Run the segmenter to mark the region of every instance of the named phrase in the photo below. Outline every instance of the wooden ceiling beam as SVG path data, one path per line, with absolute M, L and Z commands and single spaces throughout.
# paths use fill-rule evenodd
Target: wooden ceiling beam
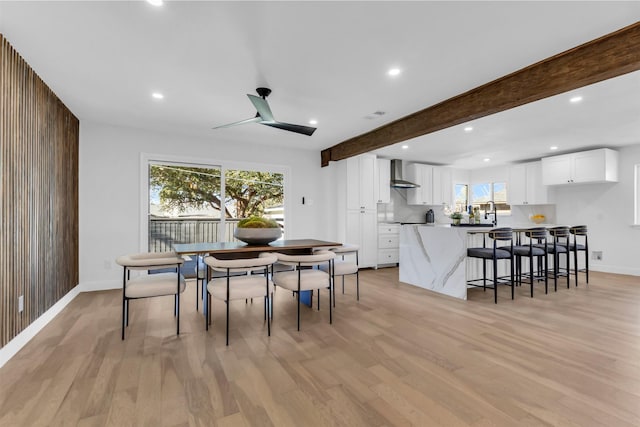
M 635 71 L 640 70 L 640 21 L 631 25 L 579 46 L 546 59 L 510 74 L 358 136 L 321 151 L 321 166 L 328 166 L 330 161 L 337 161 L 460 124 L 601 81 Z

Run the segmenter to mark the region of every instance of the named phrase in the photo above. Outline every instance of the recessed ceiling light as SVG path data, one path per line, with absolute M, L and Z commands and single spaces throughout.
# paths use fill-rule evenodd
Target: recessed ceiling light
M 472 126 L 468 126 L 464 128 L 464 131 L 466 132 L 470 132 L 474 129 L 473 128 Z
M 390 76 L 398 76 L 401 72 L 402 71 L 398 68 L 391 68 L 388 72 L 387 74 Z
M 556 150 L 559 148 L 556 146 L 552 146 L 551 145 L 550 150 Z
M 158 7 L 163 5 L 163 0 L 146 0 L 148 3 L 154 6 Z
M 154 92 L 153 94 L 152 92 L 152 97 L 155 99 L 163 99 L 164 97 L 164 95 L 158 92 Z
M 570 97 L 570 102 L 573 103 L 577 103 L 583 100 L 582 96 L 576 96 L 571 98 Z
M 484 158 L 483 161 L 486 162 L 490 162 L 491 159 L 489 158 Z
M 404 149 L 408 149 L 410 147 L 408 145 L 404 145 L 400 148 Z
M 309 119 L 309 124 L 314 125 L 316 125 L 318 123 L 316 119 L 311 119 L 310 121 Z

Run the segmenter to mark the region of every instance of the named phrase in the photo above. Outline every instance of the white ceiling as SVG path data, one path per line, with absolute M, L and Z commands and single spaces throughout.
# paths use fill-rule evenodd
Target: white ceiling
M 55 2 L 0 1 L 0 31 L 79 119 L 209 138 L 214 143 L 257 142 L 263 144 L 307 149 L 319 151 L 553 55 L 633 23 L 640 19 L 640 2 L 582 1 L 556 2 L 379 2 L 375 1 L 229 2 L 166 2 L 160 9 L 143 2 L 83 1 Z M 578 90 L 585 100 L 579 104 L 568 104 L 568 93 L 474 121 L 474 132 L 464 133 L 462 125 L 409 141 L 407 151 L 396 146 L 378 150 L 379 155 L 471 168 L 488 166 L 482 159 L 489 157 L 492 165 L 549 155 L 549 146 L 557 145 L 562 152 L 585 147 L 618 146 L 640 142 L 640 73 L 634 73 Z M 310 137 L 255 124 L 212 130 L 215 126 L 252 117 L 256 112 L 246 95 L 262 85 L 274 90 L 268 99 L 277 120 L 306 125 L 311 118 L 318 119 L 317 132 Z M 399 77 L 389 78 L 385 72 L 393 66 L 403 69 Z M 166 96 L 160 101 L 150 98 L 154 90 Z M 373 119 L 365 118 L 378 110 L 386 115 Z

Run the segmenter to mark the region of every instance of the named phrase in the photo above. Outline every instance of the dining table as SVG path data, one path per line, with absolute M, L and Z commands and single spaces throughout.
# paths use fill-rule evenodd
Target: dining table
M 342 243 L 313 239 L 284 239 L 282 240 L 277 240 L 268 244 L 254 245 L 250 245 L 240 241 L 228 242 L 210 242 L 173 244 L 173 250 L 179 255 L 212 255 L 219 259 L 227 259 L 250 258 L 257 256 L 257 254 L 265 252 L 276 252 L 288 254 L 312 254 L 314 249 L 321 248 L 327 249 L 342 246 Z M 307 305 L 311 306 L 311 291 L 303 291 L 300 296 L 300 300 Z M 207 282 L 211 280 L 211 270 L 207 267 L 206 274 L 206 278 Z

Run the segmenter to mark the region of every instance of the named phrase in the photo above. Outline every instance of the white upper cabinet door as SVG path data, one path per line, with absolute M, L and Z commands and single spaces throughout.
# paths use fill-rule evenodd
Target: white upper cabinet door
M 391 178 L 390 173 L 390 159 L 377 159 L 377 198 L 376 196 L 377 203 L 390 203 L 391 199 L 391 191 L 390 182 Z
M 411 205 L 429 205 L 433 204 L 433 166 L 430 165 L 414 163 L 407 166 L 404 179 L 419 185 L 421 187 L 407 189 L 407 203 Z
M 542 163 L 539 161 L 525 164 L 526 184 L 526 199 L 527 204 L 548 204 L 548 188 L 543 184 L 542 175 Z
M 375 155 L 364 154 L 346 159 L 346 170 L 346 185 L 347 209 L 376 209 L 376 193 L 375 195 L 376 179 L 375 173 L 376 165 L 376 159 Z
M 531 162 L 531 163 L 512 165 L 509 170 L 508 202 L 512 205 L 535 204 L 544 204 L 548 203 L 548 190 L 542 181 L 542 166 L 541 162 Z
M 571 155 L 562 155 L 560 156 L 555 156 L 542 159 L 543 183 L 545 185 L 554 185 L 571 183 L 572 177 L 572 171 L 573 161 Z
M 444 205 L 453 205 L 453 193 L 452 170 L 447 167 L 442 167 L 434 166 L 432 172 L 432 189 L 433 193 L 432 198 L 433 205 L 443 204 Z
M 510 165 L 509 171 L 508 196 L 508 202 L 512 205 L 516 205 L 527 204 L 527 176 L 525 164 Z
M 585 152 L 573 153 L 574 161 L 573 182 L 577 183 L 594 182 L 618 182 L 617 163 L 618 157 L 615 151 L 607 149 L 600 149 Z

